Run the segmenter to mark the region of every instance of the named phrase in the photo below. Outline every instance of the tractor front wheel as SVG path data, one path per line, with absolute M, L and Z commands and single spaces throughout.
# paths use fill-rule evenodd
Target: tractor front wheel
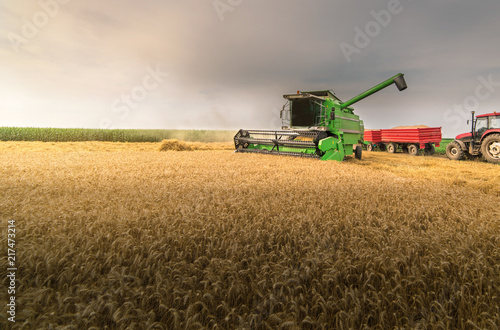
M 356 145 L 355 152 L 355 158 L 359 160 L 362 158 L 362 148 L 359 144 L 357 147 Z
M 463 159 L 464 155 L 464 151 L 461 147 L 460 144 L 455 141 L 454 141 L 450 143 L 449 143 L 446 148 L 446 154 L 449 159 L 454 160 L 459 160 Z
M 412 144 L 408 146 L 408 153 L 413 156 L 417 156 L 419 153 L 419 145 L 415 144 Z
M 491 134 L 485 138 L 482 144 L 482 153 L 488 162 L 495 163 L 500 163 L 500 134 Z
M 373 143 L 372 145 L 371 143 L 366 146 L 368 152 L 374 151 L 373 150 Z

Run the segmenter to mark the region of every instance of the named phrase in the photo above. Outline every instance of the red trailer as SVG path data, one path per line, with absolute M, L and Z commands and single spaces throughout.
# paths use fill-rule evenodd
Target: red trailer
M 381 142 L 381 129 L 371 130 L 368 129 L 364 131 L 364 137 L 365 141 L 370 141 L 374 143 L 378 143 Z
M 367 141 L 367 150 L 370 151 L 377 147 L 381 150 L 386 150 L 391 153 L 395 152 L 399 149 L 412 155 L 418 155 L 420 150 L 423 149 L 426 155 L 432 155 L 434 152 L 434 146 L 439 147 L 442 138 L 441 127 L 405 126 L 407 127 L 397 127 L 392 129 L 370 130 L 365 130 L 365 141 Z

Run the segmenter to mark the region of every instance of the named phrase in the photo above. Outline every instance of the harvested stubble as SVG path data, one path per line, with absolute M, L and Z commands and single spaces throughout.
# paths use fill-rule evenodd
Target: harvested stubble
M 61 152 L 65 153 L 72 152 L 76 152 L 80 153 L 85 152 L 115 152 L 120 151 L 125 152 L 150 151 L 156 151 L 158 148 L 158 143 L 150 143 L 146 142 L 136 143 L 124 142 L 126 143 L 116 142 L 99 142 L 95 141 L 83 142 L 42 142 L 10 141 L 8 142 L 0 142 L 0 152 L 35 152 L 39 153 L 44 152 Z
M 54 328 L 71 325 L 77 328 L 125 328 L 129 326 L 167 328 L 317 328 L 323 326 L 341 328 L 495 328 L 500 322 L 500 230 L 499 197 L 493 189 L 482 190 L 467 180 L 460 184 L 449 178 L 469 170 L 468 176 L 481 178 L 485 170 L 498 175 L 498 168 L 486 163 L 454 162 L 437 158 L 418 158 L 402 155 L 370 154 L 362 161 L 352 159 L 343 163 L 284 157 L 232 153 L 228 151 L 193 152 L 123 151 L 14 152 L 0 151 L 1 219 L 15 219 L 18 227 L 18 310 L 15 328 Z M 431 169 L 436 176 L 421 176 L 422 169 Z M 6 323 L 5 314 L 0 312 L 2 323 Z M 2 273 L 3 288 L 8 281 Z

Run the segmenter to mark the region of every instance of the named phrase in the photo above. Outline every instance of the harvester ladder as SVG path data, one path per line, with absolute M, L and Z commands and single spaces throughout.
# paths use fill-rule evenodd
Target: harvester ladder
M 326 107 L 322 104 L 324 103 L 316 100 L 312 100 L 312 106 L 317 105 L 319 106 L 320 111 L 319 111 L 315 121 L 316 126 L 327 126 L 326 119 Z
M 283 107 L 280 113 L 280 115 L 282 122 L 282 127 L 290 127 L 291 125 L 291 121 L 290 117 L 291 111 L 291 103 L 288 99 L 286 103 Z

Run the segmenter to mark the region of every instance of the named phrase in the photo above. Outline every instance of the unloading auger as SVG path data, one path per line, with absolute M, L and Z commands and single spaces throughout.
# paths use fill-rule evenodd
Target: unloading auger
M 282 121 L 282 130 L 278 131 L 268 130 L 239 130 L 234 138 L 236 152 L 243 152 L 271 154 L 318 158 L 322 160 L 333 160 L 342 161 L 344 157 L 354 154 L 357 159 L 361 159 L 364 130 L 363 122 L 354 113 L 351 105 L 385 88 L 394 83 L 400 91 L 407 88 L 403 73 L 399 73 L 393 77 L 369 89 L 346 102 L 342 102 L 331 90 L 304 92 L 297 92 L 297 94 L 287 94 L 283 96 L 287 101 L 280 113 Z

